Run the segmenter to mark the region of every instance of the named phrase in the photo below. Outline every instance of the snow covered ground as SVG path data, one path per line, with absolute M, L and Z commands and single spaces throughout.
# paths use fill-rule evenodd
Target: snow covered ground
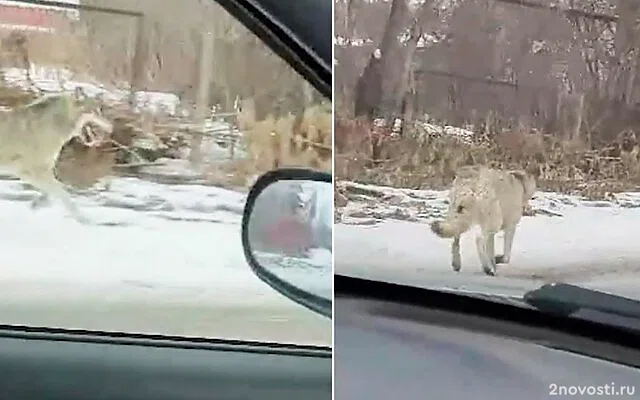
M 147 168 L 141 179 L 123 178 L 114 180 L 107 191 L 86 193 L 74 197 L 81 209 L 95 224 L 88 226 L 77 224 L 58 203 L 33 212 L 28 205 L 36 193 L 18 181 L 0 178 L 0 253 L 3 261 L 0 267 L 0 323 L 182 335 L 321 344 L 331 344 L 331 323 L 280 295 L 253 275 L 245 261 L 241 245 L 240 226 L 245 197 L 242 193 L 201 185 L 200 175 L 185 167 L 180 160 L 165 160 L 167 165 Z M 62 69 L 32 66 L 30 71 L 33 84 L 39 91 L 46 93 L 70 92 L 79 87 L 89 97 L 101 96 L 106 103 L 119 103 L 127 100 L 129 90 L 105 85 Z M 171 93 L 137 92 L 137 108 L 176 114 L 180 99 Z M 19 68 L 3 68 L 0 72 L 5 84 L 27 90 L 33 89 L 27 78 L 27 71 Z M 204 138 L 203 150 L 206 160 L 227 159 L 228 151 L 209 138 Z M 304 272 L 307 284 L 313 284 L 315 274 L 321 278 L 330 272 L 319 268 Z M 229 127 L 220 121 L 211 121 L 206 130 L 220 130 Z M 238 149 L 235 157 L 243 157 L 242 149 Z M 282 277 L 291 272 L 282 270 Z
M 534 216 L 524 217 L 517 230 L 510 265 L 499 265 L 497 277 L 486 277 L 481 269 L 472 233 L 468 233 L 461 239 L 462 269 L 457 275 L 450 268 L 450 241 L 436 237 L 429 229 L 428 222 L 443 216 L 446 211 L 446 191 L 414 190 L 396 189 L 351 183 L 350 201 L 342 210 L 341 222 L 335 226 L 335 270 L 339 272 L 428 286 L 438 285 L 472 288 L 478 285 L 496 288 L 507 291 L 516 288 L 526 290 L 547 281 L 561 281 L 577 283 L 634 297 L 640 298 L 640 193 L 624 193 L 613 196 L 610 201 L 587 201 L 574 196 L 538 192 L 531 204 L 536 212 Z M 497 236 L 496 253 L 502 252 L 502 233 Z
M 129 90 L 121 88 L 109 87 L 99 82 L 86 78 L 78 79 L 72 71 L 65 69 L 31 65 L 29 72 L 32 81 L 29 83 L 27 70 L 23 68 L 0 68 L 0 74 L 6 85 L 27 90 L 36 89 L 43 93 L 60 93 L 67 92 L 71 93 L 78 88 L 82 90 L 85 95 L 91 97 L 101 97 L 106 103 L 120 103 L 126 101 L 129 95 Z M 154 112 L 163 111 L 174 115 L 179 104 L 179 98 L 174 94 L 168 93 L 139 91 L 135 95 L 137 107 Z
M 0 267 L 0 319 L 2 323 L 55 326 L 69 328 L 97 329 L 326 344 L 331 340 L 330 323 L 278 294 L 254 276 L 245 262 L 241 246 L 240 223 L 245 194 L 195 184 L 171 185 L 154 183 L 134 178 L 120 178 L 113 181 L 109 190 L 74 196 L 83 211 L 96 224 L 89 226 L 77 224 L 58 203 L 35 211 L 30 209 L 29 201 L 37 194 L 16 180 L 0 180 L 0 252 L 3 261 Z

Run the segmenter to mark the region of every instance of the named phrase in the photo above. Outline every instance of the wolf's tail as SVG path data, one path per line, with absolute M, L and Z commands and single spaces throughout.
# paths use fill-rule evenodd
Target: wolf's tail
M 470 226 L 468 222 L 461 218 L 446 218 L 448 219 L 434 221 L 430 226 L 433 233 L 442 238 L 450 238 L 454 237 L 459 236 L 468 230 Z

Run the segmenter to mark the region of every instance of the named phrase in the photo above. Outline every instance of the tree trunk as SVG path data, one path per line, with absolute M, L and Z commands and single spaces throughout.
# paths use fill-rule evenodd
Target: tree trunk
M 406 75 L 403 70 L 405 53 L 403 46 L 398 39 L 409 24 L 413 16 L 409 8 L 406 0 L 393 0 L 383 37 L 379 47 L 380 58 L 373 54 L 356 85 L 355 116 L 366 116 L 370 118 L 382 117 L 386 119 L 399 111 L 404 92 L 400 92 L 402 77 Z
M 615 48 L 619 63 L 618 70 L 618 78 L 616 88 L 615 98 L 619 100 L 624 100 L 627 106 L 631 106 L 634 102 L 633 93 L 635 86 L 638 53 L 637 46 L 640 40 L 638 36 L 640 32 L 637 21 L 640 16 L 640 6 L 635 2 L 624 0 L 619 0 L 616 9 L 620 18 L 616 27 Z
M 361 117 L 365 117 L 369 120 L 373 120 L 378 113 L 378 108 L 381 101 L 382 92 L 381 83 L 381 62 L 372 54 L 369 61 L 362 74 L 357 81 L 355 89 L 354 110 L 354 115 L 356 118 Z
M 355 116 L 366 116 L 372 119 L 378 118 L 383 119 L 386 126 L 390 126 L 396 118 L 402 118 L 403 110 L 403 103 L 409 86 L 410 72 L 417 45 L 422 33 L 422 27 L 428 17 L 433 16 L 435 11 L 436 20 L 439 26 L 458 4 L 460 0 L 448 1 L 446 6 L 435 0 L 427 0 L 414 11 L 410 6 L 410 0 L 393 0 L 381 43 L 369 60 L 368 64 L 356 85 Z M 408 40 L 400 42 L 399 38 L 408 32 L 409 36 Z M 446 9 L 447 16 L 439 14 L 442 9 Z
M 203 31 L 201 37 L 201 48 L 198 85 L 198 92 L 196 106 L 196 117 L 204 129 L 205 121 L 209 118 L 210 110 L 210 88 L 213 65 L 212 61 L 213 57 L 213 35 L 209 32 Z M 195 134 L 191 139 L 189 159 L 193 167 L 199 167 L 202 162 L 202 146 L 203 134 Z
M 356 35 L 355 28 L 355 14 L 356 2 L 359 0 L 347 0 L 347 9 L 345 19 L 345 26 L 346 38 L 348 42 L 354 39 L 355 33 Z

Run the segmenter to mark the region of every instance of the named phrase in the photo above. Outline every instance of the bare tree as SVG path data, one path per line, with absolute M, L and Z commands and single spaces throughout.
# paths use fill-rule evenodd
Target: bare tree
M 617 64 L 619 72 L 617 78 L 616 91 L 620 100 L 624 100 L 627 106 L 631 106 L 634 100 L 634 93 L 638 63 L 640 40 L 640 4 L 631 1 L 617 0 L 617 11 L 620 18 L 617 25 L 614 44 L 617 55 Z
M 389 123 L 394 117 L 400 117 L 402 113 L 402 106 L 409 84 L 409 75 L 414 55 L 419 41 L 423 35 L 425 23 L 430 19 L 438 24 L 433 28 L 441 28 L 457 4 L 457 0 L 447 1 L 447 8 L 439 1 L 428 0 L 421 4 L 407 0 L 393 0 L 381 42 L 371 56 L 367 65 L 356 86 L 355 103 L 355 115 L 382 118 Z M 442 10 L 446 10 L 448 15 L 444 15 Z

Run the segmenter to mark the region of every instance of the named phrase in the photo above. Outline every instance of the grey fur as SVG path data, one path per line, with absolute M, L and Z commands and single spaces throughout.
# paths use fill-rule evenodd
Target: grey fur
M 480 166 L 468 166 L 460 169 L 456 175 L 449 196 L 449 210 L 444 220 L 435 221 L 431 225 L 431 230 L 440 237 L 453 239 L 451 250 L 453 270 L 457 272 L 461 269 L 460 236 L 474 226 L 479 225 L 481 232 L 476 238 L 476 246 L 483 270 L 488 275 L 495 275 L 497 264 L 509 263 L 517 225 L 528 205 L 528 201 L 536 190 L 535 179 L 524 171 L 502 171 Z M 504 254 L 495 256 L 495 236 L 500 230 L 504 230 Z
M 75 219 L 83 223 L 88 221 L 79 211 L 62 184 L 55 178 L 54 169 L 61 150 L 64 144 L 75 136 L 88 145 L 94 145 L 99 139 L 94 135 L 90 135 L 89 140 L 85 139 L 82 130 L 86 124 L 92 123 L 109 134 L 114 129 L 110 122 L 92 112 L 93 105 L 90 100 L 79 99 L 77 95 L 57 94 L 42 97 L 31 103 L 10 112 L 0 121 L 0 166 L 41 191 L 41 197 L 33 201 L 32 207 L 37 208 L 43 205 L 45 200 L 52 198 L 59 198 Z

